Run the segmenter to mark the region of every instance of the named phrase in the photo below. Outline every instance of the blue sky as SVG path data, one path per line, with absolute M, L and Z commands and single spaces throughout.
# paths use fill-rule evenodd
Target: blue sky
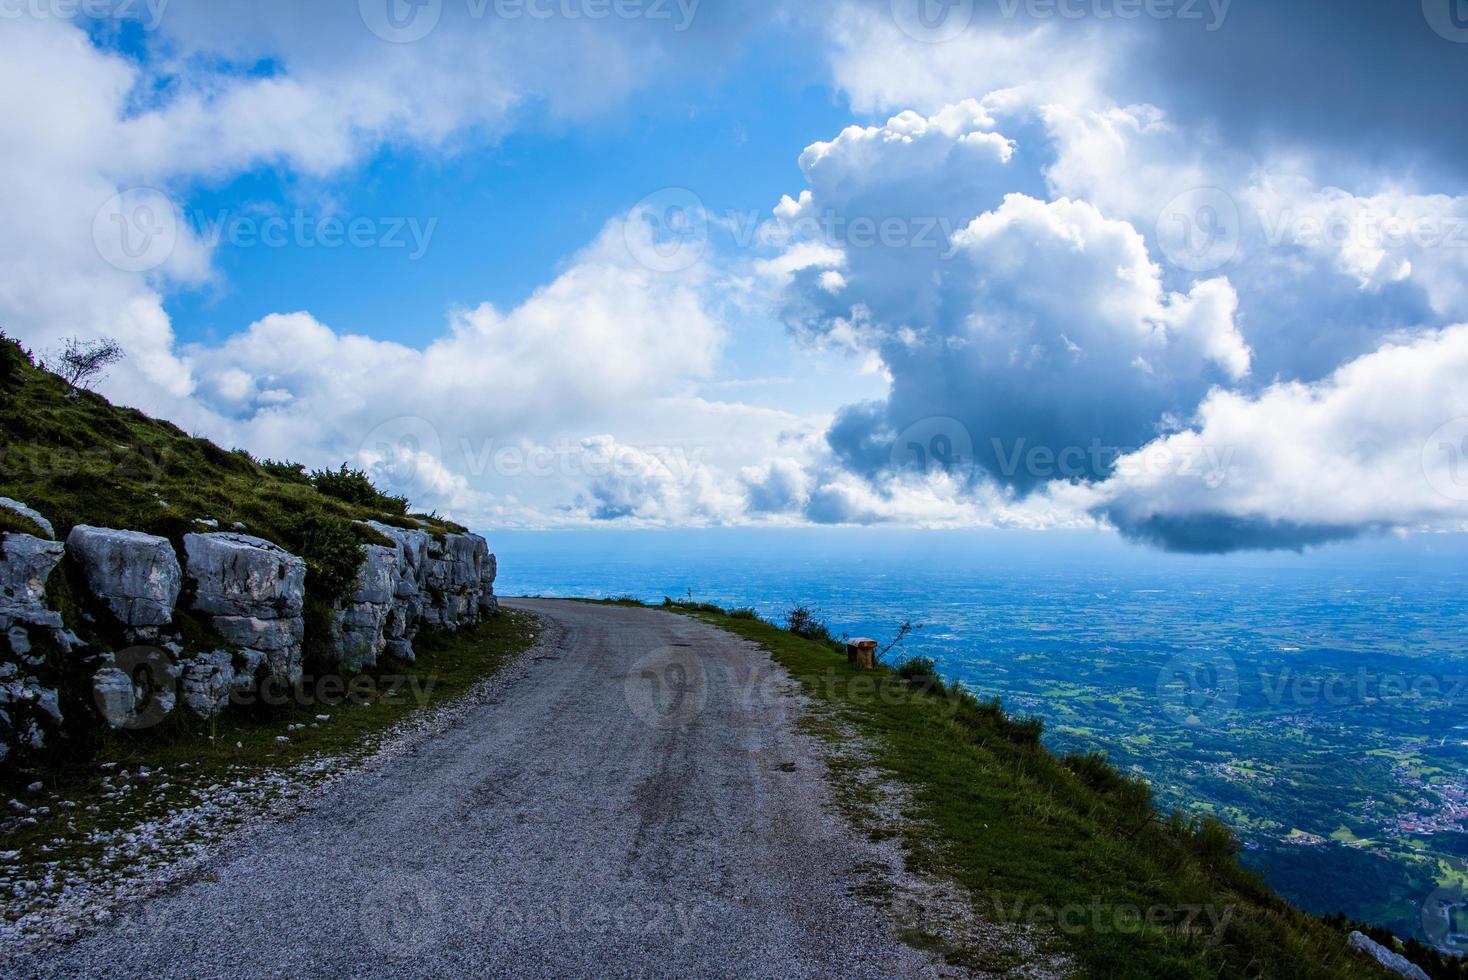
M 68 19 L 59 0 L 26 0 L 0 20 L 0 76 L 19 97 L 0 107 L 7 198 L 0 204 L 0 324 L 43 353 L 69 336 L 117 338 L 130 354 L 101 390 L 224 443 L 317 466 L 349 461 L 392 488 L 477 527 L 781 527 L 806 525 L 1095 530 L 1143 546 L 1206 555 L 1464 531 L 1468 511 L 1468 204 L 1462 163 L 1468 22 L 1459 0 L 1402 4 L 1183 0 L 828 0 L 815 2 L 491 1 L 99 0 L 89 20 Z
M 689 186 L 714 209 L 762 214 L 800 179 L 798 155 L 816 137 L 837 131 L 853 119 L 844 97 L 817 74 L 780 71 L 790 56 L 789 38 L 762 37 L 727 70 L 691 86 L 661 90 L 603 118 L 538 122 L 492 143 L 443 153 L 389 146 L 343 179 L 304 189 L 266 168 L 191 194 L 187 207 L 209 216 L 267 201 L 314 200 L 324 189 L 346 213 L 437 219 L 428 252 L 415 258 L 412 250 L 234 249 L 218 256 L 223 288 L 180 293 L 168 304 L 182 338 L 211 339 L 278 309 L 310 309 L 326 322 L 352 325 L 377 337 L 419 344 L 440 331 L 443 308 L 489 301 L 506 308 L 519 304 L 601 229 L 609 216 L 625 211 L 649 193 L 669 186 Z M 397 288 L 390 291 L 360 289 L 361 276 L 389 277 Z

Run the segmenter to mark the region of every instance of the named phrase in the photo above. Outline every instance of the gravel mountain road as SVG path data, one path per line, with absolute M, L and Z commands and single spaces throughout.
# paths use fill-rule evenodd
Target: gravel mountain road
M 6 977 L 344 977 L 917 976 L 938 972 L 931 958 L 896 941 L 882 913 L 857 896 L 882 856 L 833 810 L 819 743 L 795 730 L 801 703 L 793 682 L 754 645 L 691 619 L 655 610 L 536 600 L 509 601 L 548 622 L 541 644 L 511 669 L 505 684 L 457 728 L 378 770 L 360 773 L 331 788 L 315 809 L 256 831 L 222 851 L 207 875 L 136 907 L 73 943 L 0 964 Z

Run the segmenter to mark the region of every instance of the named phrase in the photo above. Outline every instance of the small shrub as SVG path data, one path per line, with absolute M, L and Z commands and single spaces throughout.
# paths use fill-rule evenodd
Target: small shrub
M 1194 827 L 1194 851 L 1208 866 L 1215 866 L 1234 860 L 1239 849 L 1237 840 L 1230 829 L 1214 817 L 1208 816 L 1198 821 Z
M 365 551 L 353 526 L 347 521 L 320 514 L 306 514 L 297 519 L 288 529 L 294 546 L 291 550 L 305 560 L 307 567 L 307 591 L 326 601 L 344 599 L 352 590 L 365 557 Z
M 31 365 L 30 357 L 18 343 L 0 332 L 0 389 L 7 388 L 20 378 L 23 366 L 27 367 Z
M 46 356 L 53 361 L 51 370 L 65 381 L 72 390 L 85 390 L 104 377 L 107 368 L 121 361 L 126 356 L 121 346 L 111 338 L 103 338 L 93 341 L 85 341 L 75 338 L 65 339 L 62 349 Z
M 1066 766 L 1088 787 L 1099 792 L 1106 793 L 1115 789 L 1124 779 L 1123 775 L 1112 765 L 1104 752 L 1092 752 L 1083 754 L 1078 753 L 1065 756 L 1063 760 Z
M 665 596 L 663 602 L 663 608 L 680 610 L 690 612 L 701 612 L 717 614 L 721 614 L 725 611 L 715 604 L 697 601 L 690 587 L 686 592 L 684 599 L 675 599 Z
M 815 608 L 802 605 L 793 608 L 785 614 L 785 628 L 791 633 L 809 640 L 828 643 L 834 640 L 829 628 Z
M 727 614 L 731 619 L 746 620 L 757 620 L 760 618 L 754 608 L 748 607 L 742 607 L 729 610 Z
M 303 464 L 287 461 L 277 461 L 269 459 L 263 459 L 258 465 L 270 475 L 284 481 L 309 486 L 312 482 Z
M 1044 730 L 1044 721 L 1037 717 L 1015 718 L 1008 719 L 1009 733 L 1013 741 L 1021 745 L 1029 747 L 1040 745 Z
M 940 680 L 941 676 L 938 671 L 936 661 L 930 657 L 922 656 L 914 656 L 893 665 L 893 670 L 900 676 L 908 680 Z
M 226 450 L 204 437 L 194 437 L 192 442 L 206 462 L 216 468 L 241 474 L 253 473 L 255 468 L 254 460 L 247 454 L 239 450 Z
M 923 628 L 922 624 L 907 620 L 901 624 L 897 633 L 893 640 L 876 652 L 875 661 L 880 664 L 893 650 L 902 646 L 909 635 L 915 631 Z M 935 670 L 932 676 L 936 681 L 938 677 Z
M 312 485 L 321 493 L 350 504 L 375 508 L 394 515 L 407 515 L 409 503 L 406 498 L 382 493 L 371 482 L 365 472 L 352 469 L 344 462 L 338 470 L 320 470 L 312 472 L 309 478 Z

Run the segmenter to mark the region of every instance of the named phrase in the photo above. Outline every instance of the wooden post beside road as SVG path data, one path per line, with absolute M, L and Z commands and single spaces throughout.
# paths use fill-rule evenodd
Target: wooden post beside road
M 864 638 L 856 638 L 848 641 L 847 646 L 848 662 L 855 665 L 864 670 L 875 670 L 875 661 L 878 644 L 875 640 Z

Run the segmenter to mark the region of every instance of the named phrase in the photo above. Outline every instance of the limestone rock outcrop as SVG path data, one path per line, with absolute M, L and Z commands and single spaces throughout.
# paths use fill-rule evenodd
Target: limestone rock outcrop
M 273 543 L 244 533 L 214 530 L 215 521 L 195 522 L 208 532 L 185 534 L 181 557 L 168 539 L 134 531 L 78 525 L 63 542 L 29 534 L 0 532 L 0 759 L 45 745 L 47 734 L 62 725 L 57 670 L 78 670 L 102 722 L 114 728 L 139 729 L 155 725 L 179 706 L 206 720 L 227 709 L 234 693 L 250 691 L 265 674 L 291 685 L 304 677 L 306 561 Z M 423 629 L 452 630 L 478 622 L 498 609 L 493 587 L 498 566 L 483 537 L 371 523 L 391 544 L 366 545 L 355 588 L 337 608 L 327 649 L 337 654 L 335 667 L 351 672 L 376 664 L 383 655 L 413 660 L 413 641 Z M 48 602 L 48 589 L 63 563 L 91 645 L 83 642 Z M 192 645 L 180 602 L 207 622 L 225 648 Z M 39 531 L 54 534 L 45 516 L 9 498 L 0 498 L 0 506 L 27 517 Z M 123 642 L 101 646 L 100 636 Z
M 79 642 L 65 628 L 60 614 L 46 607 L 47 581 L 64 557 L 64 546 L 58 542 L 15 533 L 0 535 L 0 760 L 8 758 L 14 750 L 39 750 L 45 747 L 46 734 L 63 723 L 56 688 L 42 683 L 35 674 L 46 660 L 38 648 L 45 641 L 67 653 Z
M 379 545 L 366 547 L 366 557 L 357 579 L 355 592 L 341 605 L 335 625 L 336 633 L 334 640 L 339 664 L 346 669 L 358 669 L 376 663 L 388 644 L 389 619 L 393 616 L 395 607 L 395 590 L 398 584 L 398 549 Z
M 46 587 L 50 576 L 64 557 L 65 549 L 62 543 L 20 534 L 6 534 L 0 537 L 0 630 L 10 635 L 12 648 L 18 639 L 14 632 L 27 632 L 31 627 L 50 630 L 61 630 L 63 625 L 60 615 L 46 608 Z
M 55 531 L 53 526 L 42 514 L 23 503 L 0 495 L 0 508 L 5 508 L 28 519 L 44 532 L 46 538 L 55 539 Z
M 215 629 L 227 643 L 264 654 L 271 674 L 293 682 L 301 679 L 304 633 L 305 561 L 268 541 L 241 533 L 187 534 L 184 539 L 188 575 L 192 588 L 192 609 L 210 616 Z
M 235 688 L 236 680 L 234 657 L 227 651 L 211 651 L 186 661 L 182 666 L 180 687 L 184 704 L 198 717 L 207 719 L 223 711 L 228 705 L 231 692 Z
M 479 622 L 497 611 L 499 605 L 492 591 L 498 567 L 485 539 L 468 533 L 437 536 L 426 531 L 371 522 L 367 525 L 393 542 L 392 549 L 368 549 L 373 552 L 359 579 L 359 585 L 372 587 L 371 595 L 381 595 L 381 576 L 385 570 L 391 579 L 391 600 L 383 611 L 364 610 L 366 591 L 360 590 L 342 610 L 343 638 L 347 637 L 346 624 L 350 622 L 355 633 L 354 647 L 340 646 L 344 664 L 359 651 L 370 648 L 409 662 L 414 659 L 413 640 L 423 627 L 450 631 Z M 356 667 L 375 662 L 376 653 L 371 660 L 355 662 Z M 380 625 L 380 638 L 373 632 Z
M 1385 969 L 1410 980 L 1430 980 L 1429 975 L 1422 969 L 1403 956 L 1381 945 L 1359 931 L 1353 931 L 1348 938 L 1348 944 L 1352 949 L 1372 957 Z
M 80 525 L 72 529 L 66 541 L 66 554 L 80 569 L 92 594 L 103 603 L 129 632 L 138 637 L 156 637 L 157 628 L 170 623 L 182 582 L 180 565 L 168 539 L 133 531 L 108 529 Z
M 426 571 L 425 565 L 430 535 L 425 531 L 399 528 L 369 521 L 369 526 L 393 541 L 395 554 L 392 604 L 384 623 L 384 652 L 401 660 L 412 661 L 415 657 L 412 643 L 418 632 L 429 597 L 425 590 Z

